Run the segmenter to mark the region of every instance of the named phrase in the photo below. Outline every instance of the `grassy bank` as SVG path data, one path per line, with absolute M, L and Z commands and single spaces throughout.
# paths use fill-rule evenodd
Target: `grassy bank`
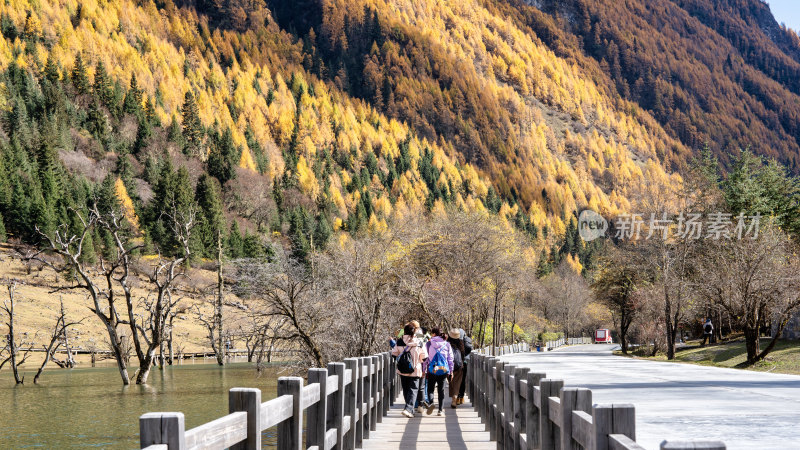
M 781 340 L 777 342 L 775 347 L 765 360 L 748 367 L 742 366 L 746 360 L 746 352 L 744 339 L 734 339 L 722 343 L 700 347 L 698 341 L 689 341 L 687 347 L 678 350 L 674 361 L 694 364 L 732 368 L 742 368 L 748 370 L 792 374 L 800 375 L 800 341 L 792 340 Z M 645 359 L 658 360 L 666 360 L 666 355 L 660 353 L 654 357 L 641 355 L 634 352 L 631 356 Z M 762 339 L 761 344 L 762 349 L 767 346 L 769 339 Z M 616 350 L 615 354 L 622 354 Z

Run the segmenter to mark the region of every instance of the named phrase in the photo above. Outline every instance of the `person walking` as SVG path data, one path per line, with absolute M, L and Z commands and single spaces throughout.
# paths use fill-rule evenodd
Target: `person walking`
M 397 345 L 392 350 L 392 356 L 396 357 L 397 372 L 400 376 L 405 403 L 405 407 L 402 413 L 406 417 L 410 418 L 414 417 L 414 408 L 419 388 L 419 381 L 423 374 L 423 363 L 428 357 L 427 352 L 422 344 L 421 340 L 415 337 L 417 329 L 412 323 L 407 323 L 404 328 L 404 334 L 402 338 L 403 345 Z
M 703 330 L 703 340 L 701 344 L 701 348 L 705 346 L 707 339 L 709 344 L 713 343 L 712 342 L 713 330 L 713 326 L 711 318 L 707 318 L 706 322 L 704 323 Z
M 434 389 L 436 389 L 438 398 L 438 410 L 437 415 L 441 417 L 445 397 L 444 394 L 444 387 L 445 381 L 453 371 L 453 354 L 451 346 L 444 338 L 439 327 L 433 327 L 431 330 L 431 340 L 425 344 L 429 357 L 425 364 L 427 385 L 427 394 L 428 398 L 427 413 L 429 416 L 434 411 L 433 396 Z
M 471 339 L 466 333 L 464 329 L 459 329 L 460 335 L 462 340 L 464 344 L 464 359 L 462 381 L 459 391 L 457 403 L 459 405 L 463 404 L 466 391 L 467 380 L 469 363 L 470 355 L 473 349 L 473 344 Z
M 425 371 L 423 369 L 423 374 L 419 384 L 419 389 L 415 406 L 421 415 L 430 404 L 427 388 L 428 384 L 427 379 L 425 375 Z M 415 337 L 421 341 L 423 346 L 428 343 L 431 337 L 427 329 L 420 326 L 419 322 L 414 320 L 410 322 L 417 327 L 416 328 Z
M 453 353 L 453 369 L 449 381 L 449 394 L 451 398 L 451 407 L 456 408 L 458 404 L 458 398 L 459 392 L 463 379 L 463 359 L 465 352 L 464 344 L 461 338 L 461 332 L 457 329 L 454 328 L 449 330 L 448 335 L 448 342 L 450 343 Z

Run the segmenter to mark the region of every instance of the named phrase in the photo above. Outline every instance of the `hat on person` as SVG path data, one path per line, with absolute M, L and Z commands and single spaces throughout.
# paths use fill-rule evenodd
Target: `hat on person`
M 449 337 L 453 339 L 459 339 L 461 338 L 461 334 L 459 330 L 460 329 L 452 328 L 454 329 L 450 329 L 448 333 Z

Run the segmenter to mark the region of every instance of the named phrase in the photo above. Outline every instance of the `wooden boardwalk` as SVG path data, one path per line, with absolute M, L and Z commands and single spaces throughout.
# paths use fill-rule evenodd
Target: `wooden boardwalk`
M 411 419 L 407 418 L 401 414 L 404 406 L 401 395 L 381 423 L 377 424 L 376 431 L 370 432 L 370 438 L 363 441 L 363 450 L 408 449 L 440 449 L 495 450 L 497 446 L 496 442 L 490 440 L 489 435 L 477 414 L 471 403 L 467 402 L 455 409 L 451 408 L 449 399 L 445 401 L 444 416 L 437 416 L 435 409 L 432 415 L 416 413 L 415 417 Z

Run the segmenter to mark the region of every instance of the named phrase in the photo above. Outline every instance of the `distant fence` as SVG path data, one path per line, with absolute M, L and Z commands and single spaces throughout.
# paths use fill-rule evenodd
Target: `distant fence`
M 229 415 L 185 431 L 185 416 L 179 412 L 146 413 L 139 418 L 141 449 L 154 450 L 234 449 L 260 450 L 262 430 L 277 426 L 277 447 L 281 450 L 299 450 L 304 447 L 303 417 L 306 412 L 305 447 L 310 450 L 351 449 L 358 448 L 387 413 L 396 395 L 395 360 L 387 352 L 367 357 L 346 359 L 342 362 L 330 363 L 326 369 L 309 369 L 307 386 L 303 386 L 303 379 L 299 377 L 282 377 L 278 379 L 277 398 L 261 403 L 261 390 L 250 388 L 234 388 L 229 391 Z
M 570 338 L 561 338 L 557 340 L 551 341 L 546 341 L 544 346 L 548 349 L 554 349 L 566 345 L 573 345 L 592 344 L 592 338 L 588 337 L 572 337 Z
M 565 388 L 563 380 L 547 379 L 544 372 L 531 372 L 529 368 L 507 364 L 499 358 L 477 353 L 469 361 L 469 387 L 470 397 L 492 439 L 497 441 L 497 448 L 503 450 L 537 449 L 542 450 L 570 449 L 585 450 L 644 450 L 635 440 L 635 410 L 632 404 L 612 404 L 608 405 L 592 404 L 592 391 L 584 388 Z M 723 450 L 727 447 L 722 442 L 694 441 L 689 442 L 663 441 L 660 450 L 686 450 L 690 449 Z M 528 347 L 524 343 L 494 349 L 496 356 L 527 351 Z

